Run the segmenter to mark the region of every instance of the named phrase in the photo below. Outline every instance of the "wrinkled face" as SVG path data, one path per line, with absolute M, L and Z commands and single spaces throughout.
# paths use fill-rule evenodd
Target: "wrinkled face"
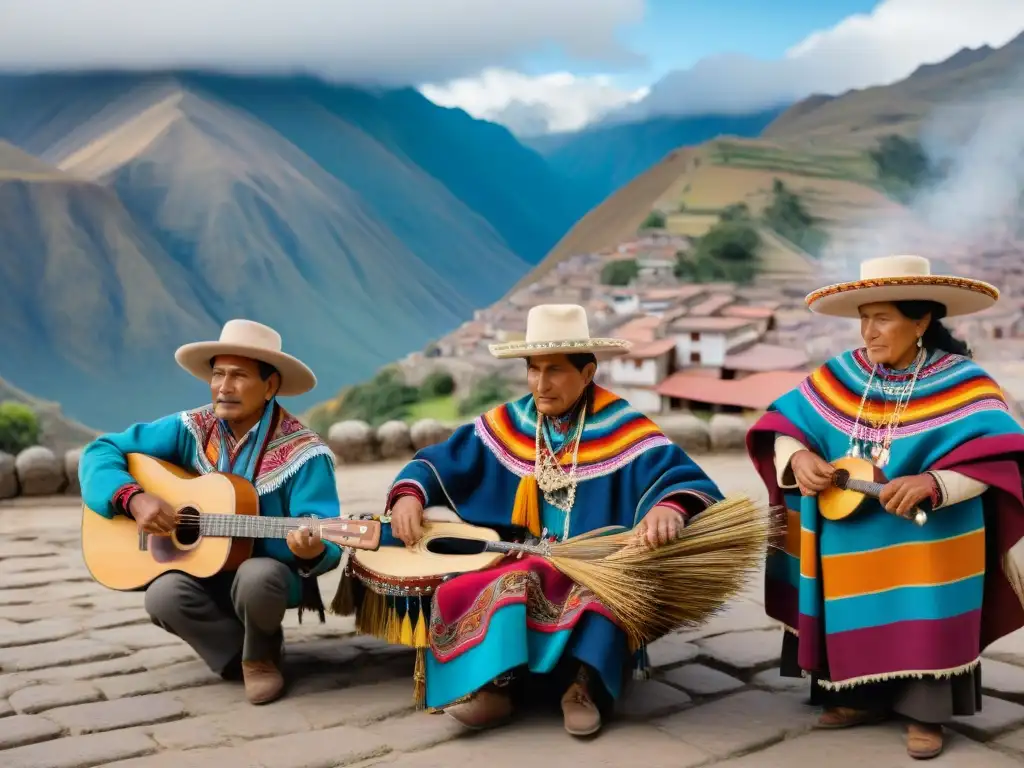
M 597 365 L 590 363 L 581 371 L 574 366 L 565 354 L 537 355 L 528 359 L 528 384 L 538 411 L 547 416 L 555 417 L 563 415 L 576 403 L 593 378 Z
M 217 416 L 229 422 L 244 422 L 251 419 L 258 419 L 266 404 L 277 391 L 279 384 L 279 375 L 275 373 L 265 380 L 261 377 L 258 363 L 250 358 L 222 355 L 214 359 L 210 384 L 212 402 Z
M 872 363 L 884 365 L 900 369 L 910 365 L 918 351 L 917 340 L 922 336 L 930 321 L 929 314 L 919 320 L 912 320 L 901 313 L 893 303 L 884 302 L 860 306 L 861 334 L 867 349 L 868 356 Z

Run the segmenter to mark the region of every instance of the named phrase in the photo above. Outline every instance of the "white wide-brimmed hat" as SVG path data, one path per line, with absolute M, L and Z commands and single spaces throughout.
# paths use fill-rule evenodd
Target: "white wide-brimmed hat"
M 985 282 L 968 278 L 931 274 L 929 259 L 914 255 L 895 255 L 865 261 L 861 265 L 860 280 L 826 286 L 807 295 L 805 301 L 811 311 L 821 314 L 840 317 L 859 317 L 859 307 L 869 303 L 904 301 L 933 301 L 945 306 L 947 316 L 966 315 L 986 309 L 998 300 L 999 290 Z
M 622 339 L 606 338 L 591 338 L 586 311 L 582 306 L 569 304 L 545 304 L 530 308 L 524 340 L 489 345 L 490 353 L 497 358 L 524 358 L 537 355 L 591 353 L 600 360 L 628 353 L 631 348 L 631 342 Z
M 203 381 L 209 382 L 211 377 L 211 362 L 216 356 L 231 355 L 249 358 L 274 366 L 280 374 L 281 382 L 278 396 L 296 396 L 312 390 L 316 385 L 316 377 L 306 365 L 296 358 L 283 352 L 281 334 L 268 326 L 252 321 L 241 319 L 234 319 L 225 323 L 218 341 L 193 342 L 179 347 L 175 354 L 175 359 L 182 368 Z

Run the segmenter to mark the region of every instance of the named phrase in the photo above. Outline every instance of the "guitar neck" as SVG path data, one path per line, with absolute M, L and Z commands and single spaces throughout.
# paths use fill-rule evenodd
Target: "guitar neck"
M 850 479 L 844 484 L 847 490 L 858 492 L 873 498 L 878 498 L 880 493 L 884 486 L 879 483 L 854 479 Z
M 314 533 L 319 532 L 320 522 L 317 518 L 288 518 L 247 515 L 200 513 L 199 518 L 199 534 L 205 536 L 218 537 L 265 539 L 284 539 L 290 531 L 309 526 Z

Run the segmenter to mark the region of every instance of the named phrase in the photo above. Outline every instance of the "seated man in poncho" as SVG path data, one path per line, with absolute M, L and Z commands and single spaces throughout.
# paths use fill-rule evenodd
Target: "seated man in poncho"
M 654 547 L 673 540 L 689 518 L 722 498 L 717 487 L 683 450 L 673 444 L 654 423 L 617 396 L 593 383 L 598 359 L 627 353 L 628 341 L 591 338 L 584 308 L 574 305 L 540 305 L 529 311 L 525 341 L 491 346 L 492 354 L 500 358 L 525 358 L 530 395 L 497 407 L 457 430 L 448 441 L 420 450 L 399 474 L 387 498 L 392 534 L 410 546 L 421 537 L 424 507 L 446 506 L 467 523 L 494 528 L 508 540 L 542 536 L 558 542 L 611 524 L 636 530 Z M 646 663 L 645 649 L 631 649 L 624 633 L 592 593 L 577 586 L 539 557 L 511 558 L 490 569 L 462 574 L 438 587 L 431 608 L 429 650 L 425 653 L 426 705 L 445 711 L 468 728 L 482 728 L 507 719 L 514 709 L 508 683 L 522 671 L 560 676 L 565 729 L 577 737 L 598 732 L 603 721 L 597 702 L 609 703 L 618 696 L 634 659 L 641 673 Z

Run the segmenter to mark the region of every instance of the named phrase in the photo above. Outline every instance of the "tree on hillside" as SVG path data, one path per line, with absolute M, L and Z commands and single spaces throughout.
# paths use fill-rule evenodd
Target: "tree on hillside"
M 459 403 L 459 413 L 463 416 L 474 416 L 478 415 L 488 408 L 507 401 L 512 397 L 511 389 L 507 381 L 495 372 L 478 380 L 472 388 L 468 396 Z
M 21 403 L 10 401 L 0 402 L 0 451 L 12 454 L 16 454 L 24 449 L 38 444 L 40 427 L 37 415 L 31 408 Z
M 919 141 L 894 134 L 885 137 L 880 140 L 877 147 L 869 153 L 883 188 L 893 197 L 906 203 L 918 189 L 934 181 L 938 174 Z
M 628 285 L 636 278 L 639 273 L 638 262 L 634 259 L 621 259 L 606 263 L 602 268 L 600 276 L 600 280 L 602 284 L 610 286 L 624 286 Z
M 785 186 L 781 179 L 775 179 L 773 183 L 771 201 L 762 214 L 763 221 L 773 230 L 812 255 L 819 255 L 827 241 L 827 234 L 817 227 L 817 219 L 807 211 L 800 197 Z
M 743 284 L 751 282 L 760 270 L 761 264 L 759 254 L 761 238 L 757 231 L 750 223 L 741 221 L 720 221 L 698 240 L 695 248 L 690 253 L 682 252 L 677 255 L 677 262 L 674 271 L 677 278 L 690 282 L 730 281 Z
M 641 230 L 648 229 L 664 229 L 667 221 L 665 215 L 659 211 L 655 210 L 650 212 L 643 222 L 640 227 Z
M 721 212 L 719 217 L 721 221 L 748 221 L 752 218 L 749 208 L 745 202 L 740 202 L 726 206 Z
M 409 407 L 420 400 L 420 392 L 418 388 L 407 385 L 401 372 L 394 368 L 385 368 L 378 373 L 373 380 L 350 388 L 345 394 L 337 413 L 339 420 L 357 419 L 365 421 L 374 427 L 393 419 L 403 419 L 407 416 Z
M 446 397 L 452 395 L 455 389 L 455 382 L 453 376 L 448 371 L 442 370 L 435 370 L 426 376 L 420 386 L 419 391 L 422 399 L 430 399 L 442 397 Z

